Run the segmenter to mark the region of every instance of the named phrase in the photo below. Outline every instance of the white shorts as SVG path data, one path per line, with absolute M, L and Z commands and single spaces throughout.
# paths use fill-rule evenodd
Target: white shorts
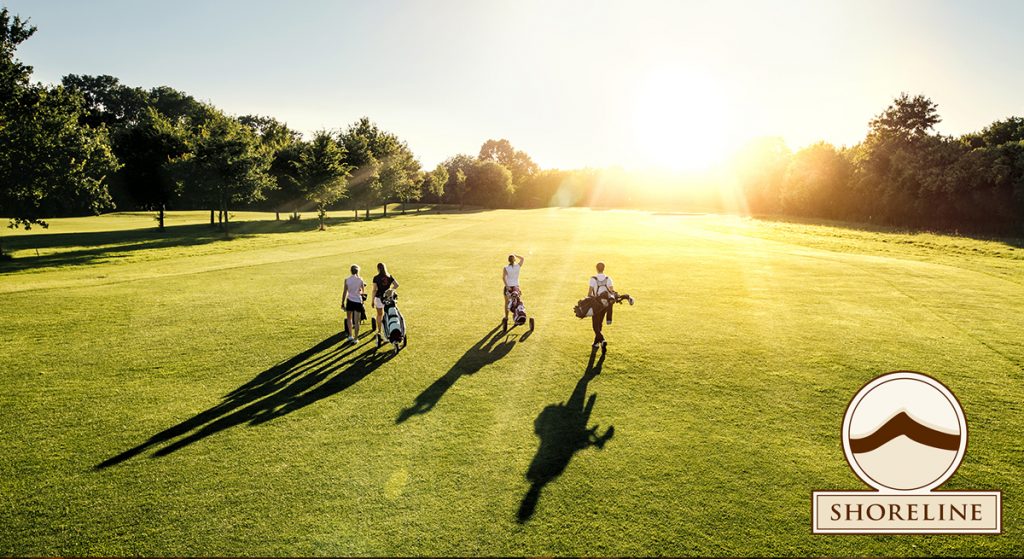
M 374 297 L 373 302 L 373 307 L 376 309 L 383 309 L 384 307 L 382 300 L 378 297 Z

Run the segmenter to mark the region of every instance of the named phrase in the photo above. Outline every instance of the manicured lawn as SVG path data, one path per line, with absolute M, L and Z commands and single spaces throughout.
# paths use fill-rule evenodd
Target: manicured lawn
M 340 212 L 327 232 L 314 231 L 313 222 L 273 222 L 270 214 L 240 214 L 230 241 L 209 229 L 205 212 L 171 214 L 166 233 L 156 233 L 150 213 L 54 221 L 48 232 L 4 233 L 0 239 L 17 259 L 0 265 L 0 473 L 0 554 L 63 555 L 506 555 L 835 555 L 1020 554 L 1024 549 L 1024 405 L 1024 249 L 1012 242 L 878 232 L 717 216 L 553 209 L 397 216 L 356 223 Z M 1002 489 L 1004 534 L 998 536 L 812 536 L 809 497 L 814 489 L 864 489 L 845 462 L 838 435 L 849 398 L 870 378 L 897 368 L 935 375 L 957 394 L 969 420 L 970 442 L 964 463 L 945 489 Z M 340 286 L 350 263 L 360 263 L 368 280 L 377 261 L 385 261 L 402 286 L 400 304 L 409 324 L 409 348 L 396 356 L 374 352 L 367 336 L 357 348 L 341 344 Z M 597 260 L 638 305 L 617 307 L 606 359 L 592 358 L 590 324 L 571 315 Z M 525 302 L 538 330 L 499 332 L 501 265 L 512 251 L 527 255 L 522 275 Z

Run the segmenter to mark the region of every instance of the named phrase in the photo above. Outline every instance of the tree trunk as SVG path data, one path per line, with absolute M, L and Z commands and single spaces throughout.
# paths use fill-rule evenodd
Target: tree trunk
M 210 223 L 211 227 L 216 225 L 215 224 L 214 213 L 214 209 L 211 209 L 210 212 Z
M 227 208 L 227 204 L 226 200 L 223 204 L 222 214 L 223 216 L 223 230 L 226 236 L 229 236 L 229 216 Z
M 369 220 L 369 206 L 367 206 L 365 210 L 365 220 Z
M 387 208 L 388 204 L 386 201 L 383 206 L 383 217 L 387 218 Z
M 358 221 L 358 209 L 354 209 L 354 220 L 357 221 Z
M 279 210 L 275 210 L 275 219 L 276 221 L 280 221 L 280 212 Z
M 158 221 L 159 225 L 158 227 L 160 231 L 164 231 L 165 223 L 165 205 L 161 203 L 159 210 L 158 217 Z

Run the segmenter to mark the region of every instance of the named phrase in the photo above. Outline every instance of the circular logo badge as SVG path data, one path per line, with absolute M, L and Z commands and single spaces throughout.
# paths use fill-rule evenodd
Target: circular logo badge
M 845 456 L 856 475 L 873 488 L 885 492 L 925 492 L 936 488 L 953 475 L 964 457 L 967 441 L 966 419 L 959 403 L 950 390 L 937 380 L 917 372 L 897 371 L 880 376 L 867 384 L 852 399 L 844 417 L 842 434 Z

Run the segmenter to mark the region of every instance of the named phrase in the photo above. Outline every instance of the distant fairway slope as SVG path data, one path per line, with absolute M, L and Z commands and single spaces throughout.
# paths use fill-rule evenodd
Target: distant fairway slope
M 0 410 L 0 554 L 61 555 L 508 555 L 834 555 L 1018 555 L 1024 552 L 1024 412 L 1024 250 L 1010 242 L 867 231 L 716 216 L 551 209 L 397 216 L 365 222 L 335 220 L 327 232 L 315 232 L 312 222 L 274 222 L 265 215 L 240 215 L 230 241 L 209 229 L 204 212 L 171 214 L 166 233 L 155 232 L 150 214 L 123 214 L 55 221 L 47 232 L 3 232 L 2 241 L 17 259 L 0 265 Z M 812 536 L 809 495 L 816 489 L 865 489 L 844 461 L 838 430 L 849 398 L 870 378 L 898 368 L 935 375 L 955 392 L 967 413 L 970 435 L 966 459 L 945 489 L 1002 489 L 1004 534 L 998 536 Z M 367 336 L 355 348 L 341 343 L 340 286 L 350 264 L 361 264 L 367 281 L 382 260 L 401 283 L 399 302 L 409 324 L 409 347 L 397 356 L 374 352 Z M 598 261 L 638 305 L 617 307 L 607 357 L 592 356 L 590 324 L 571 313 Z M 501 267 L 510 251 L 527 256 L 522 276 L 525 303 L 538 328 L 501 333 Z

